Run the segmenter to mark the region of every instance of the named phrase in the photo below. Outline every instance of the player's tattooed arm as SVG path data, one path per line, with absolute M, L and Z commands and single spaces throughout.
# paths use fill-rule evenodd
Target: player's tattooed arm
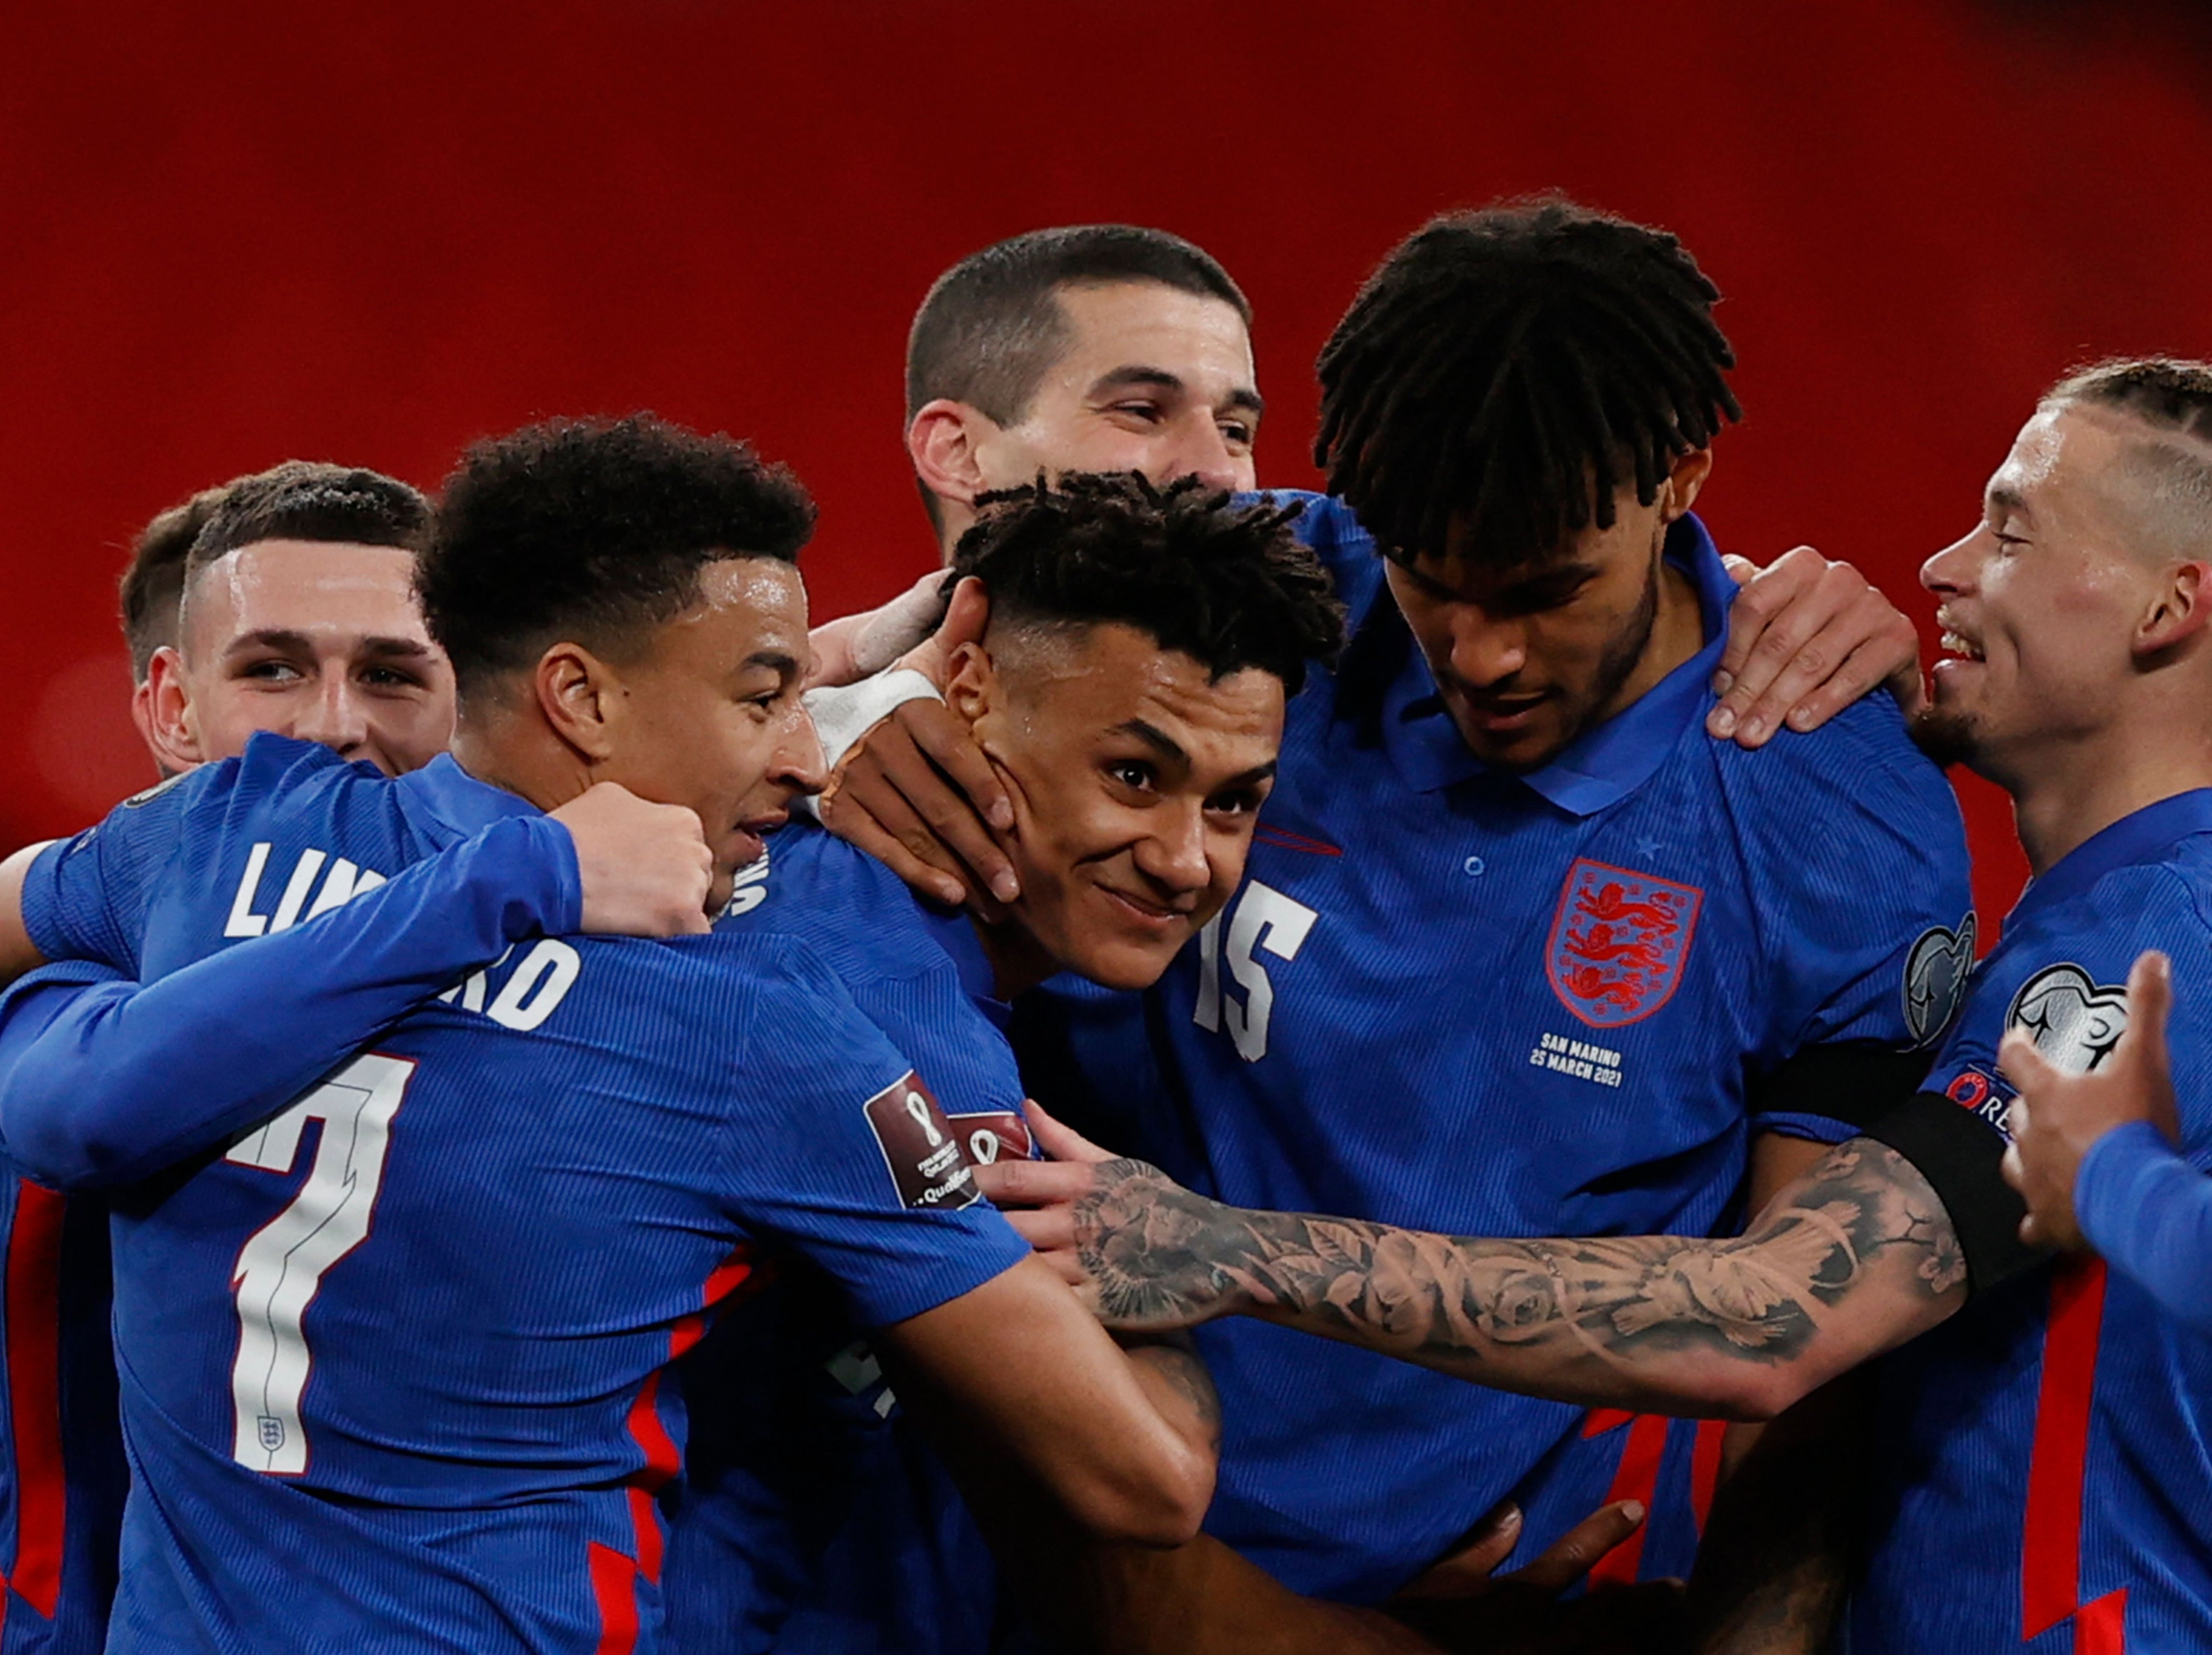
M 1273 1321 L 1502 1388 L 1590 1404 L 1746 1418 L 1769 1418 L 1830 1377 L 1936 1324 L 1965 1300 L 1965 1257 L 1942 1203 L 1912 1165 L 1885 1145 L 1860 1138 L 1832 1150 L 1771 1203 L 1744 1236 L 1516 1240 L 1445 1236 L 1352 1220 L 1231 1208 L 1184 1190 L 1149 1164 L 1125 1159 L 998 1165 L 986 1189 L 1004 1207 L 1036 1206 L 1014 1220 L 1111 1327 L 1160 1329 L 1237 1313 Z M 1054 1123 L 1039 1132 L 1058 1153 L 1082 1142 Z

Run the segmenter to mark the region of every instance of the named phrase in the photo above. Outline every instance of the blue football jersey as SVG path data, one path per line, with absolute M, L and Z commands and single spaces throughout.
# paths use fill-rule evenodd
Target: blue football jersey
M 96 1197 L 65 1196 L 34 1183 L 0 1155 L 0 1250 L 4 1250 L 4 1409 L 0 1409 L 0 1545 L 6 1546 L 5 1595 L 0 1604 L 0 1655 L 93 1655 L 103 1647 L 116 1577 L 118 1536 L 127 1478 L 116 1409 L 116 1377 L 109 1331 L 109 1260 L 106 1206 Z
M 819 1270 L 786 1269 L 758 1302 L 717 1328 L 682 1367 L 693 1423 L 682 1503 L 671 1519 L 665 1591 L 671 1646 L 683 1655 L 984 1655 L 1000 1636 L 996 1564 L 945 1469 L 890 1391 L 848 1305 Z M 745 871 L 718 928 L 736 934 L 792 937 L 836 975 L 860 1007 L 929 1079 L 951 1127 L 978 1160 L 1030 1153 L 1020 1075 L 994 1018 L 988 967 L 964 917 L 943 925 L 880 863 L 817 827 L 796 824 L 770 839 L 767 861 Z M 763 1325 L 776 1348 L 770 1362 L 757 1358 Z
M 1533 774 L 1487 771 L 1462 741 L 1386 588 L 1372 542 L 1340 502 L 1311 499 L 1299 530 L 1332 569 L 1353 622 L 1347 652 L 1290 705 L 1280 767 L 1240 889 L 1149 998 L 1150 1046 L 1095 999 L 1075 1002 L 1070 1045 L 1095 1094 L 1139 1104 L 1096 1121 L 1106 1143 L 1140 1150 L 1193 1186 L 1240 1206 L 1341 1214 L 1423 1229 L 1499 1237 L 1708 1232 L 1735 1218 L 1750 1134 L 1761 1129 L 1834 1141 L 1856 1129 L 1829 1100 L 1766 1082 L 1802 1053 L 1925 1046 L 1947 1021 L 1973 948 L 1963 822 L 1945 778 L 1913 748 L 1894 703 L 1870 697 L 1820 731 L 1748 753 L 1703 732 L 1734 587 L 1701 525 L 1686 517 L 1669 534 L 1666 554 L 1697 586 L 1707 644 L 1694 659 Z M 1210 1529 L 1298 1590 L 1357 1600 L 1381 1597 L 1441 1555 L 1509 1494 L 1528 1511 L 1522 1555 L 1550 1542 L 1614 1489 L 1632 1431 L 1584 1432 L 1581 1409 L 1502 1393 L 1254 1320 L 1228 1319 L 1198 1331 L 1223 1401 L 1226 1439 Z M 1687 1426 L 1672 1458 L 1686 1470 L 1697 1457 Z
M 1875 1467 L 1886 1489 L 1874 1518 L 1878 1549 L 1849 1615 L 1852 1649 L 1874 1655 L 2160 1652 L 2212 1649 L 2212 1339 L 2160 1310 L 2139 1286 L 2095 1260 L 2068 1258 L 1978 1293 L 1954 1317 L 1881 1362 L 1881 1430 Z M 2161 948 L 2172 958 L 2177 996 L 2168 1035 L 2184 1155 L 2199 1171 L 2212 1168 L 2212 790 L 2199 790 L 2148 806 L 2094 837 L 2033 881 L 2005 922 L 2002 941 L 1974 973 L 1961 1019 L 1932 1070 L 1929 1084 L 1999 1133 L 2012 1093 L 1996 1066 L 1996 1048 L 2008 1026 L 2027 1029 L 2046 1056 L 2071 1073 L 2095 1068 L 2125 1030 L 2127 970 L 2140 951 Z
M 661 1378 L 766 1247 L 790 1250 L 830 1275 L 868 1323 L 900 1321 L 978 1286 L 1021 1259 L 1026 1249 L 975 1190 L 964 1153 L 918 1076 L 824 967 L 788 938 L 723 935 L 668 941 L 544 937 L 468 977 L 231 1147 L 114 1198 L 115 1328 L 125 1440 L 133 1475 L 110 1647 L 127 1650 L 353 1648 L 603 1652 L 658 1646 L 664 1537 L 658 1503 L 672 1493 L 685 1428 L 682 1398 Z M 260 736 L 240 760 L 207 768 L 46 854 L 25 885 L 26 923 L 48 954 L 76 952 L 147 979 L 315 908 L 531 806 L 441 761 L 395 782 L 316 748 Z

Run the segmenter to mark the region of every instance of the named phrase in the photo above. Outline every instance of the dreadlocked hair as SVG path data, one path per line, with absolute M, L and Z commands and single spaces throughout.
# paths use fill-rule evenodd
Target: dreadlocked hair
M 1443 551 L 1450 522 L 1465 519 L 1468 545 L 1484 563 L 1504 569 L 1542 560 L 1585 526 L 1611 527 L 1616 492 L 1632 478 L 1639 502 L 1650 505 L 1677 457 L 1704 447 L 1742 411 L 1723 376 L 1735 357 L 1711 313 L 1720 295 L 1674 236 L 1552 197 L 1441 216 L 1395 249 L 1361 289 L 1317 360 L 1323 399 L 1314 459 L 1386 552 L 1397 558 Z
M 1214 680 L 1253 667 L 1279 678 L 1289 696 L 1301 688 L 1309 660 L 1332 660 L 1342 642 L 1344 615 L 1326 569 L 1291 531 L 1302 506 L 1232 502 L 1232 495 L 1188 477 L 1159 487 L 1134 473 L 1072 474 L 977 497 L 977 518 L 956 546 L 946 587 L 970 575 L 983 581 L 995 623 L 1056 624 L 1122 623 L 1200 663 Z

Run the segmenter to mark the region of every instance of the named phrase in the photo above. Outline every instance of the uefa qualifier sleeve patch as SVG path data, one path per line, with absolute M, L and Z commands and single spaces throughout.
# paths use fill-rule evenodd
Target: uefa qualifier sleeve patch
M 931 1092 L 915 1072 L 910 1071 L 861 1106 L 902 1207 L 950 1211 L 966 1208 L 982 1198 L 973 1177 L 973 1162 L 960 1135 L 953 1129 Z

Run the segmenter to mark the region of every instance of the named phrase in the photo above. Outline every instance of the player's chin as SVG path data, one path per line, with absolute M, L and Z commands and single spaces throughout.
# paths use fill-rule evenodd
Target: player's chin
M 1135 936 L 1121 930 L 1085 938 L 1076 949 L 1078 958 L 1071 963 L 1079 974 L 1102 986 L 1127 992 L 1147 989 L 1158 981 L 1196 929 L 1195 922 L 1179 916 L 1173 926 L 1149 928 L 1149 934 Z

